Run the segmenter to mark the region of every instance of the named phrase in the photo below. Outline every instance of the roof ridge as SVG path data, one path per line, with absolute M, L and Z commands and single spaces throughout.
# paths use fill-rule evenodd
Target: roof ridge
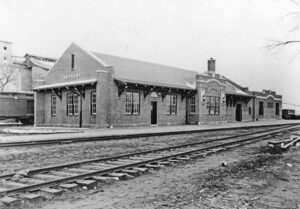
M 200 74 L 199 73 L 198 71 L 190 70 L 186 69 L 173 66 L 163 64 L 153 63 L 149 61 L 144 61 L 136 59 L 123 57 L 115 55 L 100 53 L 101 52 L 97 52 L 92 51 L 90 52 L 97 56 L 97 54 L 104 56 L 109 56 L 120 59 L 136 62 L 149 64 L 158 66 L 162 67 L 173 68 L 179 70 L 191 72 Z M 101 59 L 100 57 L 99 59 Z

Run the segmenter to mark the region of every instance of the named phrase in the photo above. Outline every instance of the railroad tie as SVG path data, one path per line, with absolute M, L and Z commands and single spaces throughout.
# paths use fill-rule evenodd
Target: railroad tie
M 144 166 L 144 167 L 152 169 L 156 169 L 156 170 L 161 168 L 163 166 L 151 164 L 146 164 L 142 166 Z
M 79 185 L 75 183 L 68 183 L 64 184 L 60 184 L 59 186 L 63 189 L 71 191 L 75 192 L 73 191 L 78 191 L 79 189 Z
M 0 199 L 0 203 L 1 202 L 7 206 L 17 206 L 21 205 L 22 201 L 19 199 L 12 197 L 8 196 L 4 196 L 4 197 Z
M 121 180 L 124 180 L 129 179 L 134 177 L 130 175 L 129 175 L 126 173 L 114 172 L 116 173 L 109 173 L 106 175 L 113 177 L 117 177 Z
M 163 165 L 168 165 L 172 164 L 172 162 L 166 161 L 159 161 L 158 164 Z
M 184 157 L 176 157 L 176 159 L 181 160 L 190 160 L 190 158 L 186 156 Z
M 93 189 L 97 187 L 97 181 L 93 180 L 77 180 L 76 183 L 81 186 L 84 187 L 86 187 L 88 189 Z
M 92 178 L 103 183 L 112 183 L 112 182 L 120 180 L 119 177 L 102 176 L 93 176 Z
M 170 158 L 172 159 L 168 159 L 168 161 L 176 163 L 181 161 L 174 158 Z
M 42 196 L 48 199 L 50 199 L 56 196 L 61 195 L 64 191 L 62 190 L 50 188 L 41 188 L 40 191 Z
M 147 168 L 137 167 L 133 167 L 133 169 L 143 173 L 147 172 L 149 169 Z
M 26 202 L 34 203 L 38 202 L 45 199 L 44 198 L 44 197 L 39 194 L 32 194 L 31 193 L 27 194 L 21 195 L 21 198 Z
M 140 176 L 140 172 L 136 170 L 130 169 L 121 169 L 120 172 L 126 173 L 134 177 Z

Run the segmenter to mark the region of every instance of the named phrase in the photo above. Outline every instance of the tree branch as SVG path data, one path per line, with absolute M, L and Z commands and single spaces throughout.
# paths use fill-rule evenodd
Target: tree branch
M 281 47 L 295 43 L 300 43 L 300 40 L 293 40 L 289 41 L 274 41 L 274 43 L 270 44 L 265 47 L 266 48 L 270 50 L 271 50 Z

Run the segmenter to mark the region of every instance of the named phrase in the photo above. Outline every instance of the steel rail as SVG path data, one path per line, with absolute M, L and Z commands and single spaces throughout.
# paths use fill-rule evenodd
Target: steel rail
M 234 130 L 239 130 L 255 128 L 268 127 L 273 127 L 295 125 L 300 124 L 298 123 L 293 123 L 289 124 L 277 124 L 258 126 L 239 127 L 239 128 L 234 127 L 226 128 L 215 129 L 201 130 L 196 130 L 174 131 L 165 132 L 147 133 L 130 134 L 122 135 L 111 135 L 107 136 L 87 137 L 61 139 L 42 140 L 28 141 L 8 142 L 4 142 L 0 143 L 0 148 L 26 146 L 48 145 L 53 144 L 75 143 L 94 141 L 109 140 L 125 139 L 129 138 L 133 138 L 148 137 L 155 136 L 176 135 L 194 133 L 208 132 Z
M 181 152 L 174 154 L 159 157 L 147 160 L 143 160 L 139 162 L 136 162 L 122 165 L 111 168 L 98 170 L 99 171 L 94 171 L 82 174 L 79 174 L 75 176 L 67 177 L 62 178 L 41 183 L 30 185 L 27 186 L 0 191 L 0 196 L 9 194 L 13 194 L 19 192 L 27 191 L 43 187 L 48 186 L 56 185 L 60 183 L 68 182 L 84 178 L 92 177 L 96 175 L 103 175 L 126 168 L 134 167 L 144 165 L 148 163 L 153 163 L 159 161 L 165 160 L 182 156 L 184 156 L 195 153 L 224 147 L 236 144 L 237 146 L 241 146 L 245 144 L 244 141 L 247 144 L 270 138 L 274 135 L 280 132 L 292 129 L 297 127 L 290 127 L 288 128 L 282 128 L 283 130 L 277 130 L 270 133 L 270 131 L 267 133 L 261 135 L 248 138 L 227 143 L 223 143 L 203 148 Z
M 191 143 L 178 145 L 156 149 L 153 149 L 144 151 L 125 154 L 109 157 L 102 158 L 98 158 L 80 161 L 75 162 L 71 163 L 57 165 L 40 168 L 33 169 L 27 172 L 30 175 L 40 172 L 58 169 L 77 166 L 81 164 L 91 163 L 95 162 L 104 161 L 114 160 L 120 158 L 128 157 L 136 155 L 143 155 L 156 152 L 164 151 L 168 150 L 181 148 L 185 147 L 198 145 L 210 143 L 218 141 L 222 141 L 240 137 L 243 137 L 255 134 L 258 134 L 266 132 L 266 130 L 262 130 L 254 133 L 253 132 L 231 136 L 219 138 L 203 141 Z M 0 179 L 10 178 L 17 173 L 7 173 L 9 174 L 4 174 L 0 175 Z M 279 128 L 271 128 L 273 129 L 268 129 L 267 131 L 277 130 Z M 294 125 L 284 125 L 283 129 L 284 128 L 286 127 L 291 127 Z

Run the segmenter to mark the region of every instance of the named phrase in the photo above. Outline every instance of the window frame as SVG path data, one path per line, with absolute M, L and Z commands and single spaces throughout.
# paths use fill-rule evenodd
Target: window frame
M 66 101 L 67 105 L 67 114 L 68 116 L 72 116 L 74 115 L 73 112 L 73 95 L 72 93 L 68 93 L 66 98 L 67 102 Z
M 95 115 L 97 111 L 97 108 L 96 110 L 97 106 L 97 98 L 96 91 L 92 91 L 91 94 L 91 115 Z
M 196 114 L 196 96 L 191 96 L 189 99 L 190 112 L 188 113 L 192 114 Z
M 55 95 L 51 95 L 51 116 L 56 116 L 57 110 L 57 96 Z M 53 103 L 55 100 L 55 104 Z
M 80 96 L 78 94 L 74 93 L 68 93 L 66 98 L 67 102 L 66 100 L 67 108 L 67 116 L 78 116 L 79 114 L 80 108 L 79 99 L 80 101 Z
M 132 92 L 132 114 L 135 115 L 139 115 L 140 113 L 140 96 L 139 92 Z M 137 95 L 137 99 L 136 101 L 135 95 Z
M 216 96 L 206 96 L 207 104 L 206 103 L 207 111 L 208 109 L 207 115 L 220 115 L 220 97 Z
M 140 115 L 140 92 L 134 91 L 126 91 L 125 94 L 125 114 L 128 115 Z
M 166 114 L 169 115 L 177 115 L 177 95 L 171 94 L 169 94 L 165 96 L 166 103 L 167 109 Z
M 73 115 L 79 115 L 79 98 L 80 100 L 79 95 L 75 94 L 73 94 L 73 95 Z M 75 98 L 76 96 L 76 99 Z M 76 101 L 76 104 L 75 102 Z

